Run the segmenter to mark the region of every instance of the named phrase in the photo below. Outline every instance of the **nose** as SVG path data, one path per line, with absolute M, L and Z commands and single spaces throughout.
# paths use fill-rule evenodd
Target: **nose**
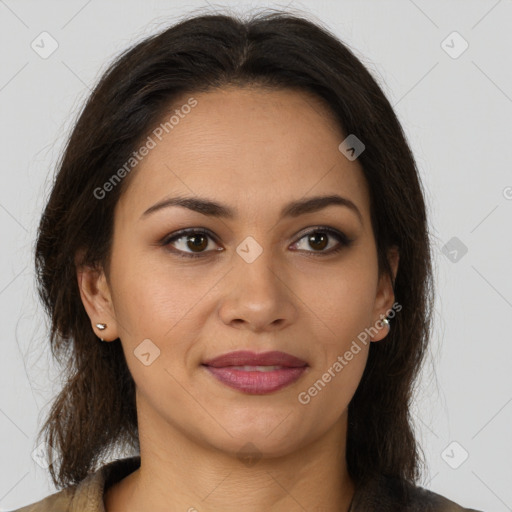
M 295 321 L 298 312 L 296 305 L 298 298 L 294 295 L 292 277 L 282 269 L 277 268 L 276 262 L 272 260 L 271 251 L 263 251 L 256 259 L 250 262 L 237 254 L 234 258 L 234 267 L 230 273 L 230 278 L 224 282 L 225 290 L 222 296 L 219 311 L 220 317 L 225 324 L 234 327 L 248 329 L 255 332 L 270 331 L 284 328 Z

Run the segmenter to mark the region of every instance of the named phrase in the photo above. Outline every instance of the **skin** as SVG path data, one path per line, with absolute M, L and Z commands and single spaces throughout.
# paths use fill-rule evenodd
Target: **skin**
M 375 241 L 371 227 L 369 193 L 359 161 L 349 161 L 337 148 L 345 136 L 319 100 L 302 92 L 231 87 L 193 96 L 199 102 L 138 165 L 116 207 L 110 275 L 82 266 L 77 273 L 82 300 L 97 335 L 109 342 L 120 338 L 128 366 L 135 381 L 142 467 L 108 489 L 105 496 L 106 512 L 159 511 L 330 511 L 348 510 L 355 488 L 347 472 L 345 457 L 347 408 L 361 378 L 366 363 L 370 342 L 305 406 L 298 401 L 298 394 L 309 389 L 366 328 L 373 326 L 391 308 L 394 298 L 390 276 L 379 276 Z M 200 363 L 206 359 L 239 349 L 261 352 L 278 349 L 304 359 L 310 367 L 299 380 L 281 390 L 263 395 L 244 393 L 221 384 Z M 180 195 L 207 197 L 237 210 L 235 219 L 215 218 L 174 205 L 140 218 L 145 210 L 165 198 Z M 293 218 L 279 218 L 280 209 L 290 201 L 335 193 L 351 200 L 360 211 L 362 221 L 350 208 L 334 205 Z M 203 256 L 196 259 L 179 258 L 170 248 L 195 253 L 186 237 L 165 248 L 157 242 L 182 228 L 208 228 L 216 237 L 199 238 Z M 355 241 L 337 253 L 327 254 L 340 243 L 331 235 L 323 247 L 319 241 L 311 245 L 305 235 L 318 226 L 332 227 Z M 264 252 L 250 264 L 235 251 L 248 235 L 255 239 Z M 160 349 L 160 355 L 147 367 L 133 352 L 147 338 Z M 237 454 L 250 441 L 262 458 L 252 465 L 244 463 Z M 388 335 L 388 327 L 382 324 L 371 340 L 376 343 Z M 399 254 L 391 250 L 388 257 L 396 276 Z M 103 332 L 94 327 L 99 321 L 108 324 Z

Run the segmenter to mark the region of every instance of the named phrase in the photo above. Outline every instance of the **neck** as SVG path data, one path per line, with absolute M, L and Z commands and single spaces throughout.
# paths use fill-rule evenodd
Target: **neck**
M 227 453 L 197 440 L 188 432 L 183 432 L 167 423 L 161 423 L 148 412 L 139 416 L 139 434 L 141 463 L 140 468 L 107 490 L 105 494 L 105 512 L 141 512 L 147 510 L 158 512 L 216 512 L 220 510 L 224 512 L 259 512 L 266 509 L 275 512 L 302 512 L 306 510 L 328 512 L 348 511 L 354 494 L 354 485 L 348 473 L 345 460 L 346 414 L 318 440 L 278 455 L 273 451 L 271 456 L 259 452 L 245 458 L 238 453 Z

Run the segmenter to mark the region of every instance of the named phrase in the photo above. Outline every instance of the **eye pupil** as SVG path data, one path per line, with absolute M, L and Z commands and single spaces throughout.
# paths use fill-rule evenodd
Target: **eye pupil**
M 201 234 L 197 235 L 191 235 L 187 238 L 189 238 L 188 243 L 192 242 L 192 246 L 189 246 L 190 249 L 198 248 L 199 249 L 203 249 L 207 247 L 208 242 L 205 236 Z M 197 239 L 202 239 L 202 243 Z
M 328 242 L 328 238 L 325 233 L 319 232 L 317 232 L 310 235 L 309 236 L 309 242 L 314 249 L 316 249 L 321 250 L 325 248 Z M 320 243 L 320 247 L 315 247 L 316 240 L 317 238 L 321 238 L 323 239 Z
M 169 249 L 172 252 L 177 252 L 179 256 L 188 257 L 199 257 L 222 250 L 212 251 L 206 251 L 211 239 L 215 241 L 215 236 L 203 230 L 187 229 L 177 233 L 173 236 L 165 238 L 160 242 L 164 246 L 172 246 L 176 243 L 184 244 L 187 248 L 180 249 L 176 246 L 175 250 Z M 318 228 L 305 234 L 299 239 L 298 243 L 302 245 L 306 239 L 312 250 L 305 250 L 308 254 L 317 253 L 320 255 L 330 255 L 339 252 L 342 248 L 350 246 L 351 242 L 345 235 L 333 229 L 316 227 Z M 328 247 L 330 238 L 334 239 L 339 243 L 336 247 L 330 251 L 324 250 Z

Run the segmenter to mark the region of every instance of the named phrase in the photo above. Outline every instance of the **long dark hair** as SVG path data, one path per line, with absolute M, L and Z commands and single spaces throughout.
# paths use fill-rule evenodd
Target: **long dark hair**
M 347 445 L 347 467 L 356 484 L 380 474 L 414 482 L 420 476 L 421 452 L 416 444 L 410 413 L 412 393 L 429 338 L 433 297 L 431 259 L 424 195 L 415 162 L 396 114 L 374 78 L 352 51 L 324 27 L 302 16 L 271 10 L 253 15 L 248 19 L 222 14 L 195 14 L 142 41 L 120 55 L 100 79 L 81 112 L 58 163 L 58 172 L 39 226 L 35 255 L 38 291 L 51 321 L 50 339 L 53 356 L 63 365 L 64 387 L 52 405 L 46 421 L 39 433 L 58 455 L 49 469 L 55 485 L 63 487 L 81 481 L 112 449 L 139 449 L 134 383 L 125 361 L 120 341 L 102 344 L 94 333 L 80 297 L 76 274 L 79 263 L 103 268 L 108 274 L 115 205 L 132 175 L 128 176 L 99 200 L 97 192 L 130 157 L 179 97 L 229 85 L 295 89 L 311 93 L 326 103 L 345 135 L 354 134 L 366 145 L 359 157 L 370 192 L 372 225 L 378 252 L 379 272 L 392 275 L 385 252 L 393 245 L 399 247 L 400 259 L 394 287 L 395 299 L 403 308 L 391 322 L 391 333 L 381 343 L 372 343 L 362 380 L 349 406 Z

